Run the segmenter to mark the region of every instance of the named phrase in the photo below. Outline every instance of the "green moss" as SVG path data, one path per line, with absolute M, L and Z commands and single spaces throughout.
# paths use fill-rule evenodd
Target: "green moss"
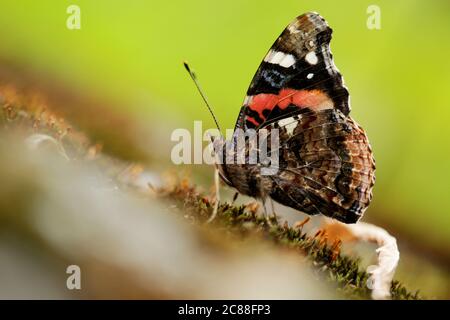
M 320 235 L 308 236 L 301 228 L 296 229 L 285 224 L 281 225 L 272 217 L 269 221 L 243 206 L 236 206 L 226 203 L 220 203 L 217 216 L 212 225 L 242 237 L 245 237 L 250 234 L 255 234 L 279 246 L 294 250 L 307 257 L 307 260 L 316 274 L 335 286 L 343 296 L 353 299 L 370 299 L 370 290 L 366 285 L 369 276 L 365 271 L 361 271 L 359 260 L 343 255 L 339 251 L 339 243 L 329 246 Z M 177 203 L 177 207 L 191 220 L 200 224 L 205 223 L 212 213 L 213 207 L 209 200 L 199 193 L 186 182 L 175 186 L 169 191 L 160 192 L 160 196 L 168 201 Z M 413 293 L 408 291 L 404 286 L 397 281 L 392 282 L 391 292 L 393 299 L 420 299 L 418 292 Z

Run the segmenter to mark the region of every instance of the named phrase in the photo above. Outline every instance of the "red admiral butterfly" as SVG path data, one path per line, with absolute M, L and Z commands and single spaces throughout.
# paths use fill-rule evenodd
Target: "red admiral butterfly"
M 251 83 L 236 123 L 235 131 L 253 129 L 257 131 L 265 129 L 270 133 L 274 128 L 278 130 L 279 140 L 278 149 L 268 152 L 278 152 L 279 159 L 276 174 L 270 175 L 261 174 L 261 169 L 271 165 L 267 163 L 245 164 L 228 163 L 218 164 L 219 174 L 223 181 L 243 194 L 264 200 L 269 197 L 277 202 L 310 215 L 322 214 L 346 223 L 354 223 L 358 221 L 371 201 L 374 182 L 375 161 L 365 132 L 350 116 L 349 94 L 341 76 L 333 61 L 329 46 L 332 30 L 324 19 L 317 13 L 307 13 L 298 17 L 284 29 L 267 54 L 258 69 Z M 236 143 L 235 136 L 226 143 L 222 137 L 214 141 L 215 149 L 229 154 Z M 248 156 L 250 149 L 244 153 Z

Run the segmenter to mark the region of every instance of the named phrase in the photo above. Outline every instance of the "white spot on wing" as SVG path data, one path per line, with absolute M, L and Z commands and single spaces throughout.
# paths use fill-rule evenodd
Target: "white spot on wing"
M 296 61 L 294 56 L 290 54 L 286 54 L 284 58 L 280 61 L 279 65 L 283 67 L 288 68 L 295 64 Z
M 282 119 L 278 121 L 279 126 L 285 128 L 288 135 L 293 135 L 295 128 L 297 127 L 298 121 L 293 118 L 294 117 L 290 117 L 288 118 Z
M 296 60 L 294 56 L 290 54 L 282 53 L 284 52 L 278 51 L 270 50 L 264 59 L 264 61 L 273 64 L 277 64 L 283 67 L 288 68 L 295 64 Z
M 312 79 L 314 75 L 313 73 L 309 73 L 307 76 L 307 79 Z
M 314 51 L 310 51 L 312 52 L 307 53 L 305 57 L 305 59 L 308 63 L 313 65 L 317 64 L 318 60 L 318 58 Z
M 285 55 L 283 52 L 277 51 L 279 52 L 274 52 L 274 54 L 272 58 L 269 62 L 275 64 L 279 64 L 282 59 L 283 59 Z
M 273 50 L 271 48 L 265 57 L 264 60 L 265 62 L 269 62 L 272 58 L 274 54 Z

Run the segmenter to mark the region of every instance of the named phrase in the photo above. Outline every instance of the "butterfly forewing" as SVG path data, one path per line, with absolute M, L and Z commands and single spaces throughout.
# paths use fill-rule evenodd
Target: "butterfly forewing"
M 250 85 L 242 110 L 243 116 L 238 126 L 248 128 L 254 128 L 260 126 L 265 122 L 300 108 L 308 108 L 318 110 L 330 108 L 337 108 L 347 115 L 350 111 L 348 99 L 348 92 L 343 83 L 342 78 L 333 61 L 329 46 L 332 30 L 321 16 L 315 13 L 307 13 L 298 17 L 286 27 L 265 56 Z

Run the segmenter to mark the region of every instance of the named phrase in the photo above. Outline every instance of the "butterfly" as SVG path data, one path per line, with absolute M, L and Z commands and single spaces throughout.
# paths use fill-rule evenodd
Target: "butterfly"
M 262 174 L 262 170 L 272 164 L 266 163 L 239 163 L 223 161 L 217 164 L 219 175 L 224 182 L 241 193 L 264 201 L 269 198 L 281 204 L 311 215 L 321 214 L 338 220 L 345 223 L 357 223 L 372 200 L 372 191 L 375 181 L 375 162 L 369 142 L 365 132 L 350 116 L 349 94 L 339 70 L 335 66 L 329 46 L 332 36 L 332 30 L 324 19 L 319 14 L 310 12 L 299 16 L 287 26 L 264 57 L 248 89 L 235 126 L 234 132 L 252 130 L 258 132 L 264 129 L 268 132 L 267 140 L 276 129 L 278 141 L 276 150 L 269 149 L 269 153 L 276 152 L 278 156 L 275 174 Z M 236 135 L 230 140 L 220 137 L 214 140 L 214 149 L 235 159 Z M 245 156 L 247 160 L 254 146 L 246 145 Z

